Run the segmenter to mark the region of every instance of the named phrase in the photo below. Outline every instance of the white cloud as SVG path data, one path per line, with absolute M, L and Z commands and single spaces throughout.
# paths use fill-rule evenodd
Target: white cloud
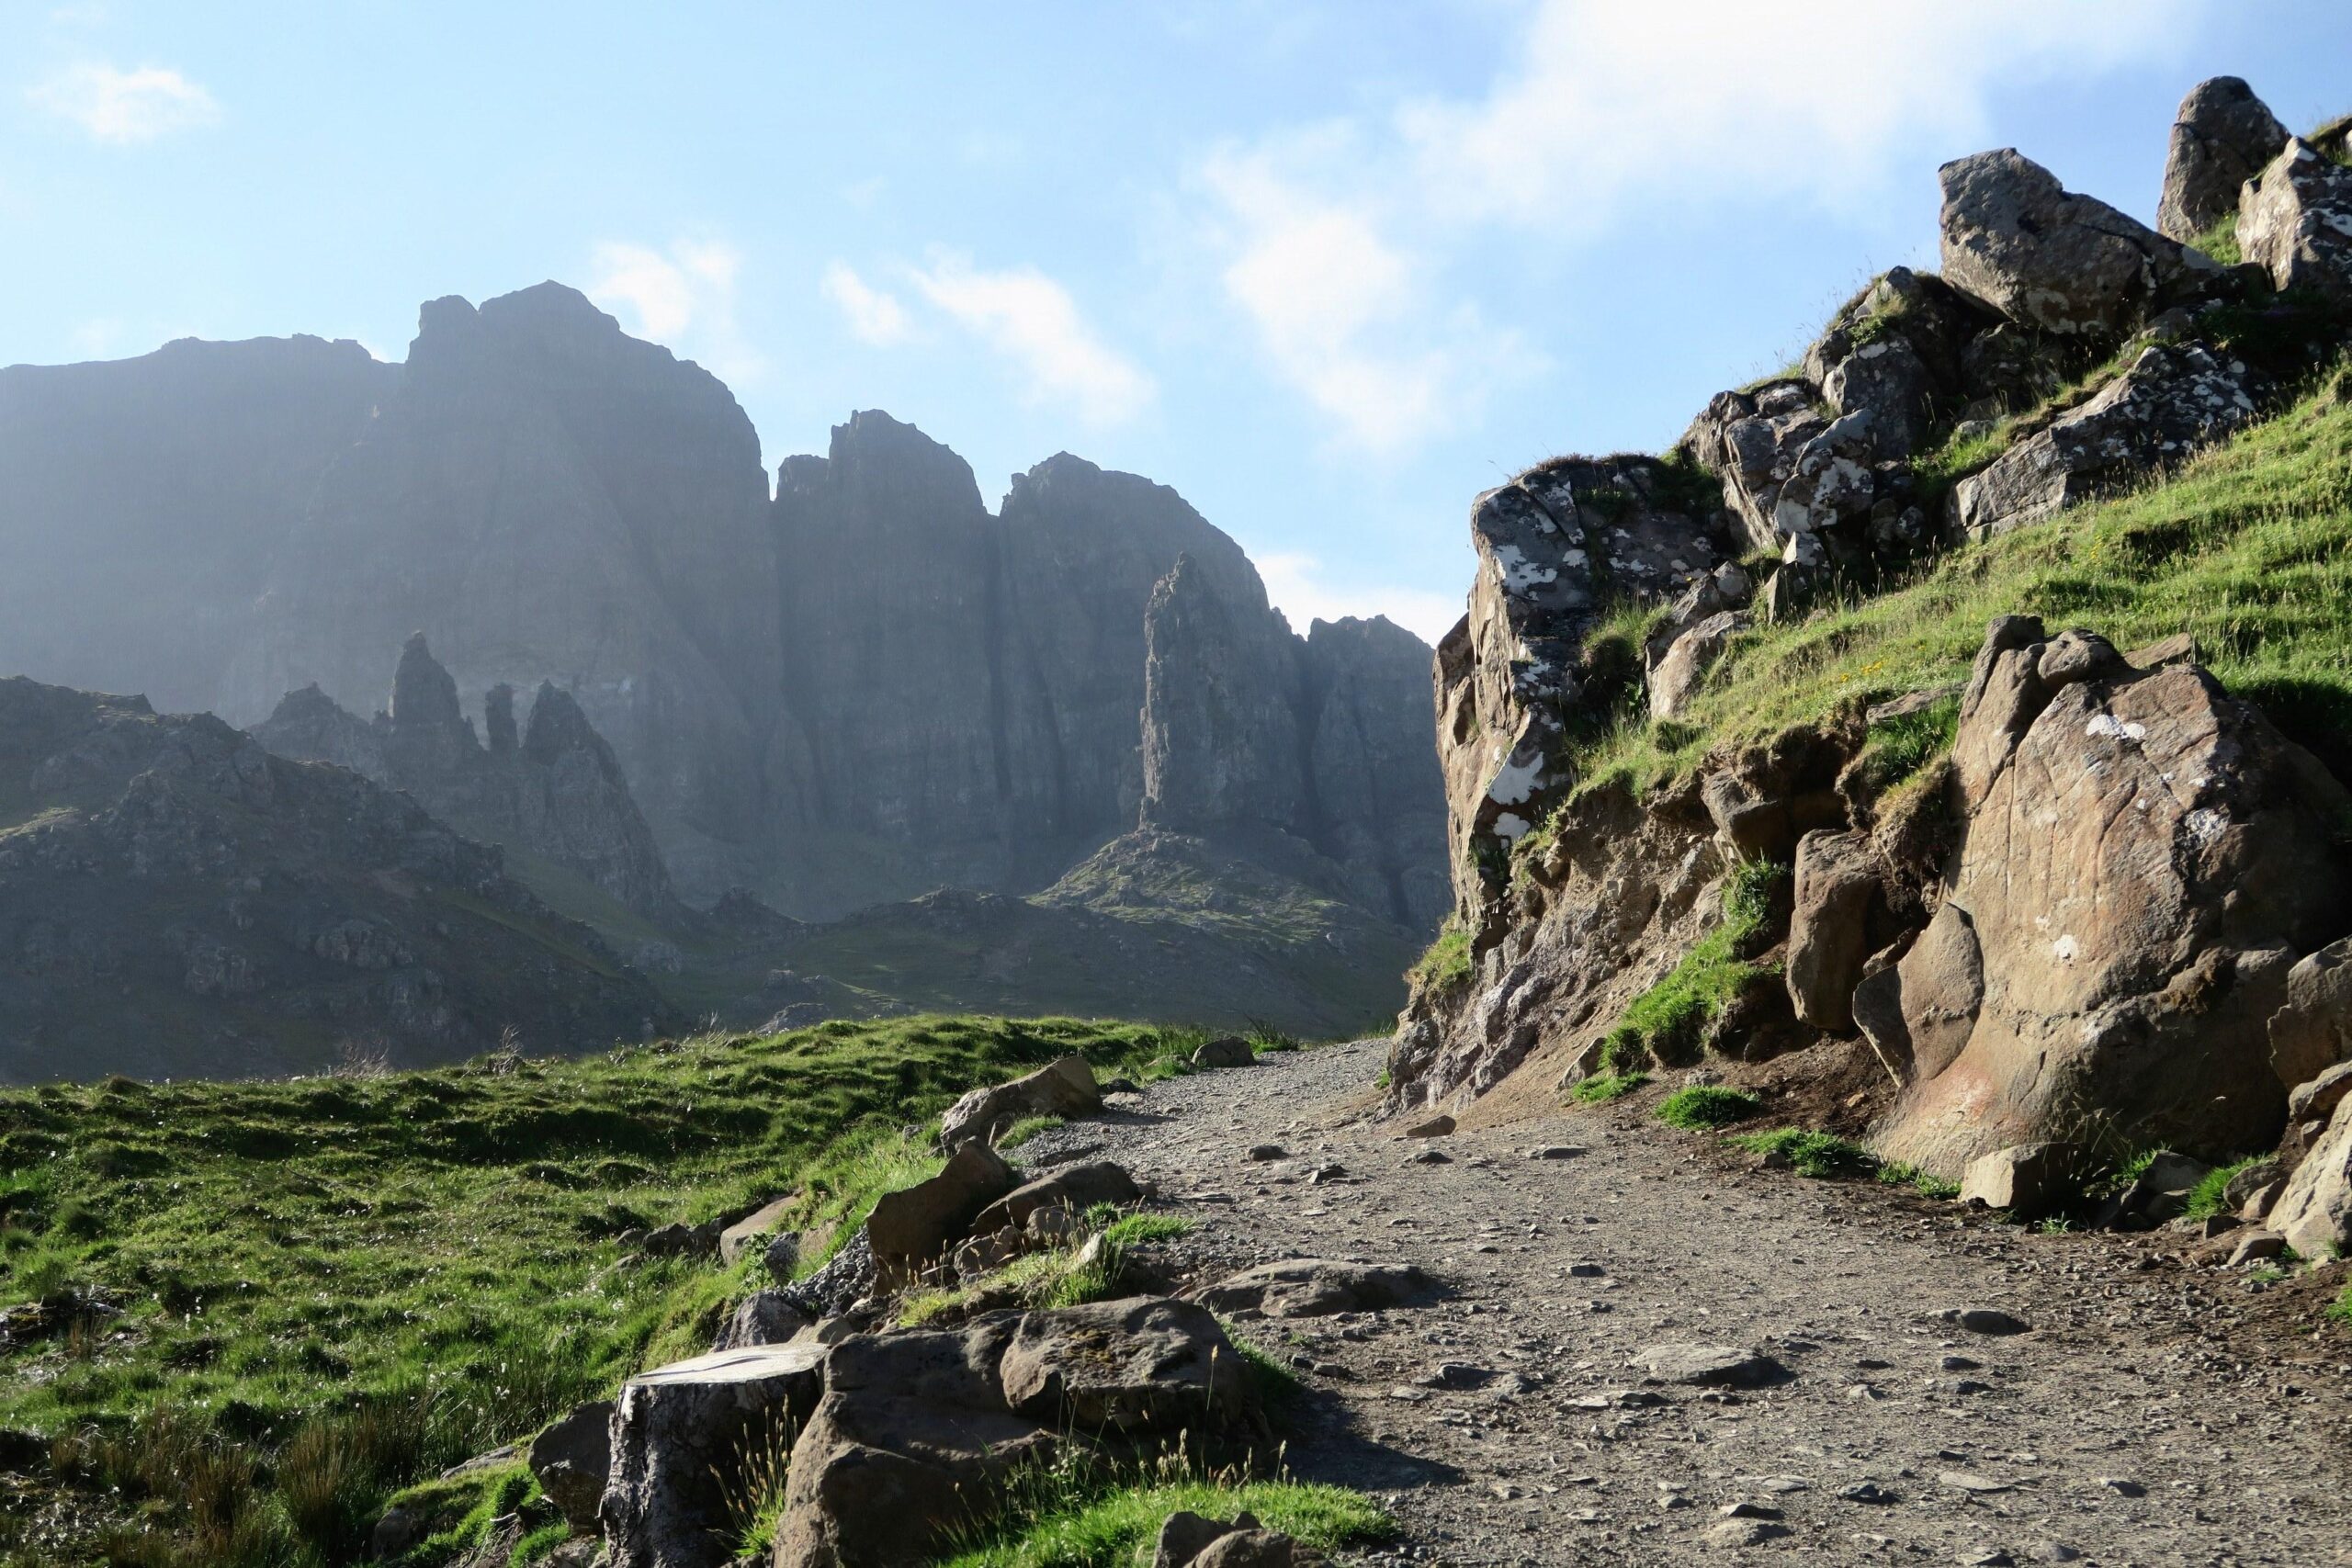
M 1749 203 L 1797 196 L 1840 206 L 1866 197 L 1895 170 L 1913 170 L 1921 145 L 1980 132 L 1992 92 L 2166 52 L 2196 0 L 1971 0 L 1963 26 L 1943 0 L 1815 0 L 1803 6 L 1758 6 L 1750 0 L 1543 0 L 1510 58 L 1515 62 L 1478 100 L 1406 104 L 1394 122 L 1410 154 L 1410 176 L 1433 211 L 1456 220 L 1495 219 L 1550 232 L 1608 220 L 1610 207 L 1632 190 L 1675 201 L 1725 197 Z
M 1348 616 L 1383 615 L 1434 645 L 1464 614 L 1464 596 L 1387 584 L 1345 589 L 1333 588 L 1325 579 L 1323 562 L 1310 552 L 1277 552 L 1252 558 L 1268 590 L 1269 598 L 1303 636 L 1315 619 L 1334 620 Z
M 910 269 L 909 279 L 928 301 L 1015 364 L 1024 378 L 1023 396 L 1031 402 L 1055 401 L 1070 405 L 1085 422 L 1102 426 L 1122 423 L 1140 413 L 1156 397 L 1156 384 L 1148 373 L 1104 343 L 1085 321 L 1069 292 L 1057 282 L 1030 266 L 990 272 L 975 269 L 967 257 L 941 252 L 927 269 Z
M 28 90 L 27 97 L 36 107 L 76 124 L 98 141 L 124 145 L 150 141 L 173 132 L 210 125 L 220 118 L 220 108 L 210 94 L 177 71 L 151 65 L 124 71 L 104 63 L 87 62 L 64 68 Z
M 592 254 L 592 279 L 585 292 L 597 303 L 617 313 L 632 333 L 688 354 L 726 380 L 739 384 L 755 381 L 764 369 L 764 359 L 745 342 L 736 323 L 735 304 L 741 254 L 722 243 L 679 240 L 663 251 L 634 243 L 603 243 Z
M 837 307 L 854 336 L 875 346 L 890 346 L 905 342 L 912 335 L 912 324 L 903 305 L 895 295 L 869 284 L 846 264 L 836 260 L 826 270 L 821 286 L 824 296 Z
M 1962 26 L 1946 0 L 1822 0 L 1799 7 L 1757 6 L 1753 0 L 1536 0 L 1490 85 L 1467 97 L 1399 100 L 1354 118 L 1294 129 L 1209 155 L 1193 183 L 1208 199 L 1196 222 L 1219 253 L 1226 295 L 1255 329 L 1266 358 L 1350 446 L 1394 456 L 1473 415 L 1479 396 L 1542 368 L 1515 338 L 1483 326 L 1464 277 L 1510 249 L 1564 245 L 1631 222 L 1671 220 L 1677 209 L 1802 202 L 1867 211 L 1894 175 L 1916 177 L 1923 152 L 1954 153 L 1984 129 L 1994 92 L 2165 53 L 2199 0 L 1974 0 Z

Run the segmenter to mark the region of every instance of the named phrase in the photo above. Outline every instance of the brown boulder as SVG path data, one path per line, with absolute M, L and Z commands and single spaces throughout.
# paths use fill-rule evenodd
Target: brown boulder
M 1799 1019 L 1829 1032 L 1845 1033 L 1853 1028 L 1852 998 L 1869 947 L 1868 930 L 1871 908 L 1880 885 L 1867 834 L 1814 831 L 1800 840 L 1797 851 L 1785 985 Z
M 2339 1102 L 2324 1135 L 2301 1160 L 2270 1207 L 2265 1222 L 2304 1258 L 2324 1258 L 2352 1245 L 2352 1098 Z
M 1021 1186 L 981 1211 L 969 1226 L 973 1234 L 984 1236 L 1007 1228 L 1021 1229 L 1040 1210 L 1059 1208 L 1075 1216 L 1100 1203 L 1124 1205 L 1140 1202 L 1144 1195 L 1126 1170 L 1116 1163 L 1102 1161 L 1068 1167 Z
M 2352 1057 L 2352 938 L 2341 939 L 2301 958 L 2287 974 L 2285 1003 L 2268 1022 L 2270 1053 L 2275 1071 L 2282 1083 L 2294 1090 Z
M 2313 760 L 2193 665 L 2135 671 L 2090 637 L 2041 641 L 2039 624 L 2007 617 L 1993 626 L 1963 705 L 1954 753 L 1966 815 L 1945 901 L 1967 918 L 1984 987 L 1964 1046 L 1936 1072 L 1920 1072 L 1877 1133 L 1881 1152 L 1954 1179 L 1976 1155 L 2020 1143 L 2073 1140 L 2094 1117 L 2143 1142 L 2169 1141 L 2217 1152 L 2261 1145 L 2277 1135 L 2286 1094 L 2270 1067 L 2267 1021 L 2278 1005 L 2290 960 L 2346 923 L 2346 898 L 2331 826 L 2352 804 Z
M 950 1244 L 968 1234 L 975 1219 L 988 1205 L 1013 1190 L 1015 1177 L 1001 1157 L 985 1144 L 974 1142 L 959 1147 L 938 1175 L 907 1189 L 887 1194 L 876 1201 L 865 1227 L 878 1280 L 887 1288 L 910 1281 L 941 1256 Z
M 1208 1041 L 1196 1049 L 1190 1061 L 1193 1067 L 1211 1070 L 1243 1067 L 1254 1065 L 1256 1055 L 1248 1042 L 1237 1036 L 1225 1036 Z
M 970 1142 L 991 1142 L 1014 1122 L 1033 1115 L 1080 1116 L 1100 1110 L 1101 1099 L 1092 1070 L 1082 1055 L 1071 1054 L 1017 1079 L 971 1091 L 960 1099 L 943 1117 L 940 1145 L 951 1152 Z

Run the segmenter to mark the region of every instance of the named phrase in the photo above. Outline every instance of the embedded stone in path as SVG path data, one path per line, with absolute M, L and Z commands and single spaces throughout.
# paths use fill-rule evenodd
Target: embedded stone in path
M 1754 1349 L 1697 1343 L 1665 1343 L 1646 1347 L 1637 1351 L 1632 1360 L 1661 1382 L 1698 1386 L 1751 1386 L 1774 1380 L 1786 1372 L 1779 1361 Z

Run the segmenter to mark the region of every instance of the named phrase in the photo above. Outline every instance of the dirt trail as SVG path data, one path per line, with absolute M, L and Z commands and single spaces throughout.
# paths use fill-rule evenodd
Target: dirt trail
M 1042 1134 L 1020 1152 L 1032 1166 L 1086 1156 L 1120 1160 L 1198 1226 L 1172 1253 L 1197 1283 L 1253 1262 L 1295 1255 L 1420 1265 L 1441 1287 L 1429 1302 L 1383 1313 L 1238 1325 L 1301 1371 L 1307 1392 L 1289 1457 L 1296 1472 L 1377 1492 L 1408 1532 L 1405 1543 L 1355 1560 L 1476 1565 L 1771 1562 L 2167 1565 L 2352 1563 L 2352 1344 L 2341 1331 L 2308 1329 L 2309 1297 L 2344 1273 L 2255 1294 L 2243 1276 L 2178 1265 L 2181 1236 L 2036 1235 L 1876 1183 L 1816 1183 L 1619 1111 L 1581 1110 L 1421 1142 L 1367 1114 L 1385 1043 L 1366 1041 L 1156 1084 L 1131 1108 Z M 1783 1382 L 1735 1390 L 1653 1382 L 1633 1359 L 1647 1346 L 1693 1342 L 1763 1351 L 1786 1370 Z M 1969 1333 L 1941 1314 L 1996 1308 L 2030 1325 L 2008 1337 Z M 1293 1157 L 1253 1162 L 1251 1146 L 1271 1142 Z M 1346 1175 L 1310 1182 L 1315 1167 L 1336 1162 Z M 1720 1538 L 1787 1532 L 1745 1547 Z M 1448 1163 L 1407 1163 L 1434 1146 Z M 1585 1152 L 1531 1158 L 1544 1145 Z

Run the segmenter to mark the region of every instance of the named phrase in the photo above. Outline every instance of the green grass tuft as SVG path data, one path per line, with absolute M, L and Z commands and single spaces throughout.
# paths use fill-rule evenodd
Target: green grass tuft
M 1736 865 L 1726 878 L 1722 919 L 1662 980 L 1634 999 L 1604 1041 L 1600 1060 L 1603 1072 L 1621 1076 L 1646 1059 L 1667 1062 L 1688 1057 L 1699 1048 L 1706 1028 L 1732 999 L 1766 970 L 1737 956 L 1767 925 L 1777 884 L 1788 875 L 1786 869 L 1758 861 Z
M 1800 1174 L 1818 1180 L 1875 1176 L 1882 1167 L 1878 1157 L 1860 1145 L 1826 1133 L 1792 1128 L 1785 1128 L 1769 1132 L 1734 1135 L 1729 1141 L 1739 1147 L 1765 1156 L 1784 1160 Z
M 2212 1169 L 2191 1190 L 2185 1213 L 2189 1220 L 2202 1220 L 2224 1213 L 2226 1193 L 2229 1184 L 2242 1172 L 2263 1162 L 2267 1156 L 2256 1154 Z
M 1960 1184 L 1938 1178 L 1906 1162 L 1883 1161 L 1877 1165 L 1874 1175 L 1879 1183 L 1894 1186 L 1909 1185 L 1925 1197 L 1945 1200 L 1957 1199 L 1961 1190 Z
M 1449 922 L 1410 969 L 1407 978 L 1419 989 L 1440 993 L 1455 989 L 1468 981 L 1473 972 L 1470 932 Z
M 2324 1316 L 2330 1321 L 2352 1328 L 2352 1283 L 2347 1283 L 2324 1311 Z
M 1599 1104 L 1630 1094 L 1652 1081 L 1649 1073 L 1633 1072 L 1604 1074 L 1586 1078 L 1570 1089 L 1571 1098 L 1583 1104 Z
M 1001 1149 L 1017 1148 L 1040 1134 L 1066 1124 L 1067 1119 L 1059 1115 L 1041 1114 L 1018 1119 L 996 1141 L 996 1146 Z
M 1742 1089 L 1699 1084 L 1678 1090 L 1658 1104 L 1654 1115 L 1668 1125 L 1687 1131 L 1706 1131 L 1746 1121 L 1761 1111 L 1761 1101 L 1758 1097 Z
M 1282 1479 L 1250 1481 L 1228 1474 L 1162 1477 L 1164 1465 L 1141 1471 L 1078 1466 L 1015 1480 L 1011 1503 L 995 1519 L 970 1531 L 965 1550 L 946 1559 L 942 1568 L 1100 1568 L 1144 1560 L 1169 1514 L 1183 1510 L 1228 1520 L 1246 1509 L 1267 1526 L 1324 1551 L 1393 1537 L 1395 1525 L 1369 1498 L 1341 1487 Z

